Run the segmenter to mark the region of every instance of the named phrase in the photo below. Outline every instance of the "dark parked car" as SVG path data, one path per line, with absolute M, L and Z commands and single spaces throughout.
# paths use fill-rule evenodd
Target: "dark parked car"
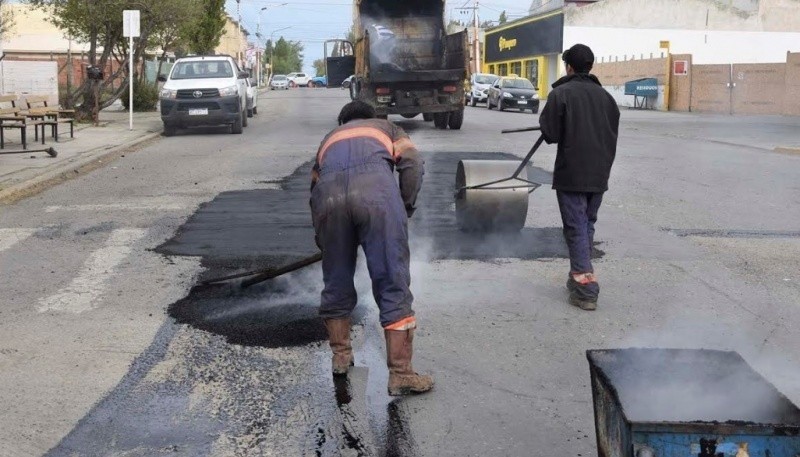
M 502 77 L 495 81 L 489 90 L 487 101 L 487 106 L 490 110 L 494 107 L 498 108 L 502 111 L 506 109 L 518 109 L 522 111 L 529 109 L 534 113 L 538 113 L 540 104 L 539 97 L 537 90 L 529 80 L 523 78 L 513 77 Z

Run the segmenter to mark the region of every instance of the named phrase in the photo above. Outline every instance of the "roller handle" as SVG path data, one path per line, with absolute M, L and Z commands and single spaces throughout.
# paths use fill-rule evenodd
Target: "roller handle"
M 515 133 L 533 131 L 538 131 L 542 128 L 539 126 L 535 126 L 533 127 L 522 128 L 516 129 L 510 129 L 502 130 L 501 132 L 502 134 L 511 133 Z

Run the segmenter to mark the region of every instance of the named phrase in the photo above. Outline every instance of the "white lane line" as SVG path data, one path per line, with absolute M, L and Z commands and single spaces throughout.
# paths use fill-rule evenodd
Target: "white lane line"
M 55 294 L 39 301 L 38 312 L 52 311 L 69 312 L 77 314 L 96 308 L 96 302 L 105 291 L 107 281 L 119 265 L 132 251 L 132 245 L 146 234 L 146 230 L 140 229 L 121 229 L 113 231 L 103 247 L 93 252 L 71 284 L 60 290 Z
M 10 248 L 16 244 L 25 240 L 34 234 L 38 230 L 34 229 L 0 229 L 0 252 Z
M 188 205 L 173 203 L 165 203 L 161 204 L 157 203 L 150 204 L 134 203 L 114 203 L 110 204 L 102 204 L 70 205 L 65 206 L 57 205 L 46 207 L 45 212 L 50 213 L 61 211 L 126 211 L 177 211 L 185 209 Z

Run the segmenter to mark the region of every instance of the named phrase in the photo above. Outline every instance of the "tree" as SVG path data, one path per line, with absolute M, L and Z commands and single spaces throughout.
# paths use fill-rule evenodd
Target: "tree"
M 189 21 L 183 29 L 182 34 L 186 39 L 188 49 L 192 52 L 198 54 L 211 54 L 219 44 L 221 39 L 226 21 L 225 10 L 225 0 L 196 0 L 193 2 L 200 5 L 194 6 L 199 10 L 199 14 L 195 14 L 195 20 Z M 164 3 L 169 3 L 170 0 Z
M 67 94 L 66 101 L 67 105 L 76 107 L 76 118 L 81 119 L 91 118 L 96 120 L 99 110 L 110 105 L 123 91 L 128 81 L 128 41 L 123 37 L 122 20 L 123 11 L 130 6 L 125 0 L 27 0 L 31 5 L 49 13 L 49 20 L 73 39 L 89 43 L 88 64 L 99 68 L 105 72 L 104 79 L 100 81 L 88 78 L 72 94 Z M 141 31 L 142 37 L 134 41 L 134 45 L 141 48 L 140 43 L 146 43 L 150 30 L 147 15 L 143 14 Z M 141 55 L 143 49 L 139 49 L 136 54 Z M 116 62 L 117 66 L 112 66 L 111 62 Z
M 450 34 L 462 31 L 465 27 L 465 25 L 459 21 L 451 19 L 447 25 L 446 28 L 447 33 Z
M 502 24 L 508 22 L 507 14 L 505 10 L 503 10 L 500 15 L 499 19 L 499 23 Z
M 316 59 L 313 63 L 313 67 L 315 68 L 316 76 L 324 76 L 326 73 L 326 63 L 325 59 Z
M 269 50 L 272 61 L 272 74 L 285 74 L 302 70 L 303 62 L 303 46 L 300 42 L 288 41 L 281 37 Z
M 13 13 L 8 8 L 8 0 L 0 0 L 0 37 L 4 36 L 7 31 L 11 29 L 14 25 L 14 20 Z
M 162 50 L 156 74 L 157 76 L 161 74 L 163 64 L 169 51 L 180 53 L 182 48 L 187 45 L 189 40 L 187 34 L 192 25 L 197 23 L 200 19 L 200 11 L 196 6 L 197 0 L 170 0 L 159 3 L 153 15 L 156 22 L 150 47 L 158 46 Z M 153 84 L 157 87 L 157 80 Z M 142 71 L 142 83 L 144 73 Z
M 48 13 L 49 20 L 72 39 L 89 44 L 88 64 L 104 70 L 104 78 L 100 81 L 87 79 L 78 87 L 65 96 L 67 106 L 75 107 L 77 119 L 96 119 L 100 110 L 111 105 L 124 92 L 131 78 L 135 77 L 148 47 L 157 44 L 170 45 L 177 33 L 176 28 L 181 31 L 181 35 L 196 38 L 204 33 L 201 29 L 187 27 L 185 21 L 201 22 L 198 17 L 186 12 L 199 10 L 202 17 L 205 10 L 198 8 L 198 3 L 220 2 L 225 0 L 24 0 L 29 4 Z M 129 9 L 141 10 L 140 36 L 133 40 L 134 75 L 129 74 L 129 40 L 123 36 L 123 11 Z M 138 71 L 138 83 L 143 81 L 145 72 Z

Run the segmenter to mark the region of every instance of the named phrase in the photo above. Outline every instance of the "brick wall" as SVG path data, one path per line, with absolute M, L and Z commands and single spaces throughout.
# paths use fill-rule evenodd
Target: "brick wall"
M 783 114 L 790 115 L 800 116 L 800 52 L 796 53 L 787 53 L 787 60 L 785 72 L 785 92 L 783 98 L 784 102 L 783 109 Z
M 667 71 L 665 58 L 595 63 L 593 72 L 621 106 L 633 106 L 633 96 L 624 96 L 624 82 L 652 76 L 658 80 L 660 93 L 654 104 L 655 109 L 663 109 L 664 84 L 668 74 L 670 79 L 670 110 L 726 114 L 741 114 L 800 115 L 800 53 L 787 53 L 786 63 L 748 64 L 694 65 L 690 54 L 672 55 L 671 62 L 686 61 L 687 74 L 674 74 L 674 65 Z

